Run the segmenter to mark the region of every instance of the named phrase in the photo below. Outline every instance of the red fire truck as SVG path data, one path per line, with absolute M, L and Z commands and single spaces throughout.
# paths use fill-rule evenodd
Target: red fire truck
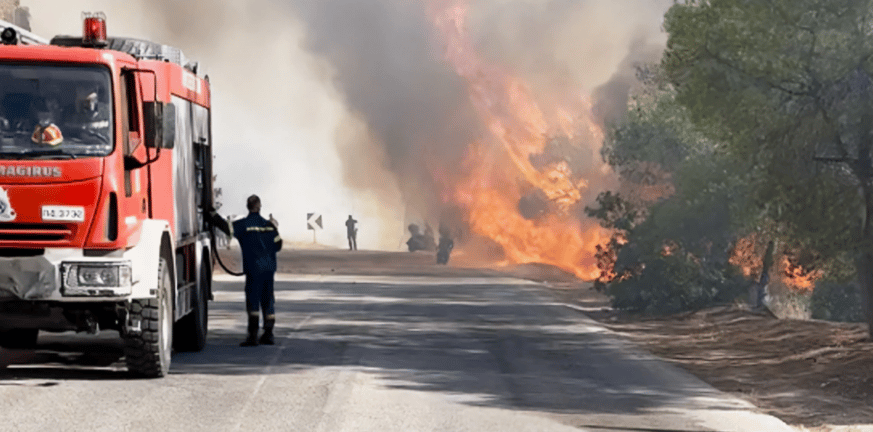
M 200 351 L 206 339 L 213 264 L 213 237 L 207 210 L 213 206 L 210 95 L 209 79 L 198 75 L 198 64 L 189 61 L 179 49 L 139 39 L 107 37 L 105 15 L 84 13 L 84 36 L 59 36 L 48 41 L 5 22 L 0 22 L 0 237 L 0 346 L 7 348 L 35 347 L 39 331 L 55 332 L 117 330 L 123 340 L 126 365 L 136 376 L 161 377 L 168 373 L 173 350 Z

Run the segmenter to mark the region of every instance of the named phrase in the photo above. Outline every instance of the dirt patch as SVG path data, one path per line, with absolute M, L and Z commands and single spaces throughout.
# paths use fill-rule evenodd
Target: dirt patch
M 868 341 L 866 326 L 818 321 L 780 320 L 769 314 L 754 313 L 737 304 L 666 317 L 645 317 L 612 310 L 606 296 L 593 290 L 588 283 L 557 283 L 552 285 L 559 296 L 582 306 L 590 317 L 641 345 L 657 356 L 673 362 L 720 390 L 747 400 L 766 412 L 801 430 L 820 432 L 873 430 L 873 345 Z
M 397 276 L 448 277 L 478 277 L 503 275 L 497 271 L 472 267 L 461 267 L 459 262 L 449 266 L 437 265 L 434 252 L 406 252 L 354 251 L 331 249 L 295 249 L 287 248 L 278 253 L 278 272 L 290 274 L 325 275 Z M 242 270 L 239 248 L 233 247 L 219 250 L 222 261 L 233 271 L 237 272 Z M 220 267 L 216 266 L 216 273 L 223 273 Z
M 506 266 L 494 264 L 489 268 L 480 260 L 475 260 L 460 253 L 452 254 L 449 265 L 437 265 L 434 252 L 419 251 L 415 252 L 354 251 L 332 248 L 310 248 L 311 245 L 292 245 L 278 252 L 278 272 L 291 274 L 384 276 L 463 277 L 507 276 L 540 282 L 558 282 L 569 283 L 577 280 L 574 275 L 552 266 L 537 264 L 530 264 Z M 223 248 L 219 250 L 223 263 L 235 272 L 241 271 L 241 253 L 235 244 L 229 249 Z M 215 268 L 217 273 L 225 273 L 217 264 Z

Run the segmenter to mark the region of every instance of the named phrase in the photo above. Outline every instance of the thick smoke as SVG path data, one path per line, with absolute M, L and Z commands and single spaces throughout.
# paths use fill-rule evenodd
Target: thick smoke
M 379 169 L 383 164 L 398 181 L 405 201 L 414 215 L 429 216 L 439 210 L 439 187 L 435 184 L 433 168 L 450 177 L 463 158 L 465 148 L 480 132 L 463 82 L 443 61 L 425 12 L 424 3 L 397 0 L 301 1 L 289 2 L 306 26 L 305 47 L 328 62 L 332 67 L 330 78 L 353 114 L 338 137 L 345 164 L 346 181 L 359 189 L 380 189 L 384 174 Z M 348 129 L 358 122 L 364 127 Z
M 639 62 L 659 61 L 666 37 L 660 30 L 664 14 L 674 0 L 653 0 L 642 2 L 635 0 L 520 0 L 496 1 L 476 3 L 473 13 L 472 29 L 483 52 L 498 63 L 508 65 L 527 79 L 542 99 L 549 99 L 556 94 L 570 94 L 580 91 L 594 93 L 595 105 L 608 104 L 623 112 L 629 89 L 634 80 L 633 65 Z

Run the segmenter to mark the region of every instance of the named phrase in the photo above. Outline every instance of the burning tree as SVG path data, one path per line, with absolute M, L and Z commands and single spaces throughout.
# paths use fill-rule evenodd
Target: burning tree
M 609 245 L 612 253 L 601 254 L 606 259 L 613 257 L 614 267 L 604 282 L 615 307 L 650 313 L 670 313 L 700 308 L 732 300 L 745 290 L 747 283 L 730 262 L 730 252 L 737 240 L 747 184 L 743 175 L 745 164 L 725 154 L 714 141 L 706 138 L 689 119 L 687 109 L 676 103 L 674 90 L 661 79 L 663 74 L 653 65 L 640 65 L 639 73 L 643 86 L 635 97 L 624 120 L 611 130 L 603 150 L 603 156 L 622 177 L 618 190 L 601 193 L 595 205 L 587 209 L 587 213 L 618 234 Z
M 666 15 L 665 28 L 669 34 L 668 45 L 662 64 L 677 93 L 677 101 L 687 108 L 693 122 L 709 137 L 725 144 L 725 151 L 749 162 L 750 197 L 757 213 L 778 223 L 785 238 L 799 246 L 791 249 L 816 251 L 820 265 L 853 256 L 869 328 L 873 335 L 873 162 L 873 32 L 873 2 L 854 0 L 691 0 L 673 6 Z

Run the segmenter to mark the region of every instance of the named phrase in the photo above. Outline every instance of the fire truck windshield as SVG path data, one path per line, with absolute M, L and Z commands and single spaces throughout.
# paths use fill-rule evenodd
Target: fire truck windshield
M 0 159 L 54 156 L 74 157 L 81 156 L 104 156 L 109 154 L 113 147 L 113 131 L 110 77 L 108 69 L 94 66 L 29 65 L 13 64 L 0 64 Z

